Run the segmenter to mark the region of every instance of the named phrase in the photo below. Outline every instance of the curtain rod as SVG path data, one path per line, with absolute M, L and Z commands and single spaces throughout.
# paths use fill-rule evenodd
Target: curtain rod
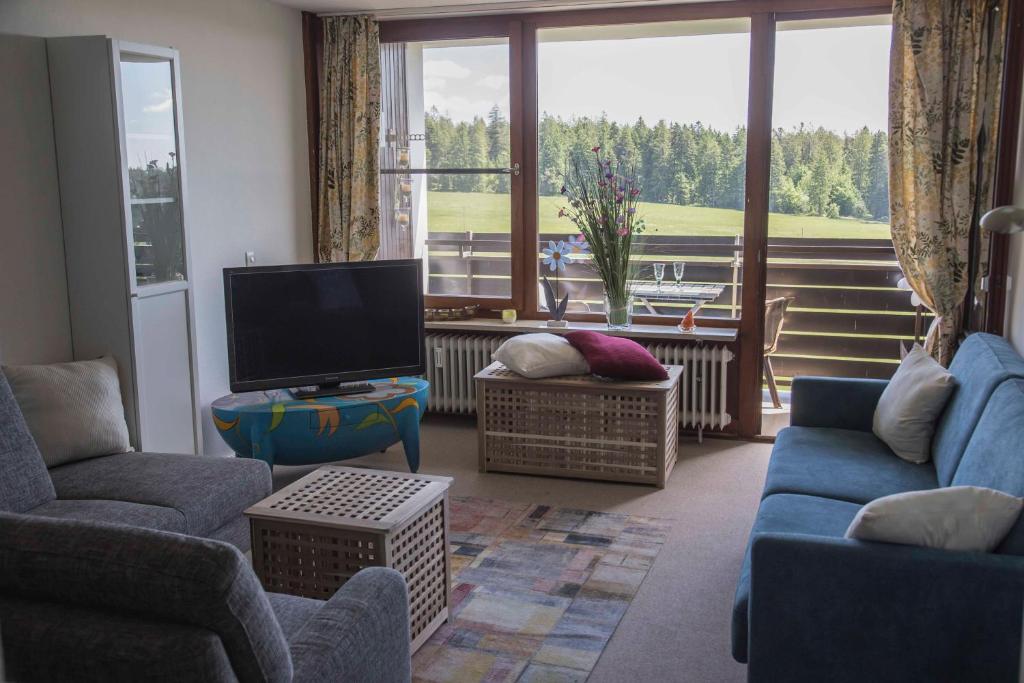
M 570 9 L 602 9 L 629 6 L 653 6 L 671 4 L 681 4 L 679 0 L 530 0 L 515 2 L 489 2 L 458 5 L 443 5 L 427 7 L 413 7 L 378 10 L 319 12 L 317 16 L 338 16 L 371 15 L 379 21 L 452 17 L 499 14 L 510 14 L 565 10 Z

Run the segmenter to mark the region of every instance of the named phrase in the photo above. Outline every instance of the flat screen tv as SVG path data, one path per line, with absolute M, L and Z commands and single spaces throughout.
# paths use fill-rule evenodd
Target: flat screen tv
M 322 388 L 318 395 L 344 392 L 330 390 L 340 384 L 401 375 L 416 375 L 425 373 L 422 272 L 421 259 L 223 269 L 231 391 L 236 392 L 316 386 Z

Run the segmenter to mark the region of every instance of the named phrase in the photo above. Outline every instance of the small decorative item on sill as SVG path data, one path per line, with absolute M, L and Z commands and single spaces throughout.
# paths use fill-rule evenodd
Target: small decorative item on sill
M 689 333 L 694 331 L 696 328 L 695 316 L 701 307 L 701 304 L 697 304 L 688 311 L 678 326 L 681 331 Z
M 502 319 L 503 323 L 508 324 L 514 324 L 517 320 L 517 309 L 502 309 Z
M 424 317 L 425 321 L 454 321 L 467 320 L 471 319 L 475 316 L 479 309 L 479 305 L 469 305 L 464 307 L 454 308 L 426 308 L 424 312 Z
M 549 266 L 550 270 L 554 272 L 555 282 L 554 287 L 546 276 L 542 276 L 543 289 L 547 308 L 552 318 L 546 322 L 548 327 L 565 328 L 568 322 L 563 319 L 566 311 L 569 298 L 568 292 L 560 300 L 559 274 L 565 271 L 567 264 L 572 263 L 572 253 L 584 254 L 587 247 L 585 241 L 571 237 L 569 242 L 561 241 L 557 243 L 549 240 L 549 246 L 541 251 L 544 255 L 543 264 Z

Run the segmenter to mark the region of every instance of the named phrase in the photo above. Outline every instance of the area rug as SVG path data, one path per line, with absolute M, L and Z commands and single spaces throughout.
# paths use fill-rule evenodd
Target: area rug
M 584 681 L 588 677 L 663 545 L 669 526 L 669 521 L 623 514 L 603 513 L 478 498 L 452 498 L 450 525 L 453 581 L 452 616 L 413 657 L 414 680 L 426 682 L 519 683 Z

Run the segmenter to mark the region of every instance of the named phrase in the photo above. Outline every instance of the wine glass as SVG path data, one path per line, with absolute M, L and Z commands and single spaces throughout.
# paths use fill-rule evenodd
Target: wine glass
M 665 268 L 665 263 L 654 263 L 653 265 L 654 273 L 654 277 L 657 285 L 657 289 L 660 293 L 661 288 L 661 284 L 664 278 Z
M 684 275 L 685 263 L 680 261 L 673 262 L 673 273 L 677 289 L 681 289 L 682 281 Z

